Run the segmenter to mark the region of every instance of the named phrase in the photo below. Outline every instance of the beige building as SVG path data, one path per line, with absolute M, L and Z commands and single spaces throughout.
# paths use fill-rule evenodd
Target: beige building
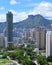
M 45 49 L 46 45 L 45 47 L 46 43 L 46 31 L 44 30 L 38 30 L 38 32 L 37 36 L 38 34 L 37 38 L 38 36 L 37 40 L 38 45 L 39 43 L 39 48 L 41 49 Z M 38 39 L 39 38 L 39 41 Z
M 32 29 L 30 33 L 31 34 L 31 38 L 35 43 L 36 41 L 36 46 L 41 49 L 45 49 L 46 45 L 45 47 L 46 43 L 46 30 L 36 29 Z
M 36 29 L 32 29 L 30 32 L 31 36 L 31 39 L 34 41 L 36 41 L 36 31 L 37 33 Z
M 46 45 L 46 30 L 40 29 L 36 29 L 34 28 L 26 32 L 26 39 L 29 40 L 29 39 L 33 41 L 34 41 L 34 42 L 37 48 L 38 47 L 40 49 L 45 49 Z
M 25 39 L 27 40 L 31 39 L 31 37 L 30 30 L 29 30 L 25 32 Z

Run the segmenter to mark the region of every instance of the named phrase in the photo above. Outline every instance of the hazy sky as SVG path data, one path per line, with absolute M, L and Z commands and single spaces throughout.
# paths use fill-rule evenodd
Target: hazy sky
M 13 21 L 16 22 L 26 19 L 28 16 L 29 15 L 33 15 L 40 14 L 49 19 L 52 19 L 52 0 L 0 0 L 0 22 L 2 22 L 6 21 L 6 14 L 8 11 L 12 11 L 14 16 L 13 15 L 14 19 Z

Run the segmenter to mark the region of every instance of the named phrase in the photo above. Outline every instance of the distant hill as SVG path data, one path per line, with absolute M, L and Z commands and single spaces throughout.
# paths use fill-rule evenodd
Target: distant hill
M 3 31 L 6 27 L 6 22 L 0 22 L 0 33 L 4 32 Z
M 16 28 L 32 28 L 39 27 L 50 28 L 50 24 L 52 23 L 48 22 L 50 21 L 44 18 L 44 17 L 39 14 L 37 15 L 33 16 L 35 15 L 29 15 L 27 19 L 24 20 L 17 23 L 14 23 L 14 28 L 16 25 Z
M 23 20 L 24 21 L 17 22 L 13 24 L 14 28 L 32 28 L 41 27 L 46 28 L 50 28 L 51 23 L 52 25 L 52 20 L 48 20 L 44 18 L 44 17 L 39 14 L 37 15 L 29 15 L 27 19 Z M 2 23 L 4 22 L 0 22 L 0 34 L 6 27 L 6 22 Z

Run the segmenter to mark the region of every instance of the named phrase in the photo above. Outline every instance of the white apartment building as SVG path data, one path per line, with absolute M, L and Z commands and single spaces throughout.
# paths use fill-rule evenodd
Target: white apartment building
M 46 57 L 50 56 L 51 54 L 52 56 L 52 31 L 47 31 L 46 36 Z

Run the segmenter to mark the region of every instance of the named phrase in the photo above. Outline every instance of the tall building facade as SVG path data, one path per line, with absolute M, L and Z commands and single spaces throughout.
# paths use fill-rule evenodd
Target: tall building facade
M 30 29 L 30 30 L 26 32 L 26 40 L 32 40 L 37 48 L 41 49 L 45 49 L 46 47 L 46 30 L 42 29 L 38 29 L 32 28 L 34 29 Z
M 0 47 L 5 47 L 5 39 L 3 35 L 0 35 Z
M 7 40 L 8 44 L 14 43 L 13 42 L 13 16 L 12 12 L 8 12 L 6 15 L 6 20 L 7 18 L 6 22 L 7 20 Z
M 32 29 L 31 32 L 31 38 L 35 43 L 37 48 L 38 47 L 40 49 L 45 49 L 46 45 L 45 47 L 46 43 L 46 30 L 38 29 Z
M 51 54 L 52 56 L 52 31 L 47 31 L 46 36 L 46 57 L 50 56 Z
M 46 30 L 40 30 L 38 31 L 39 33 L 39 48 L 41 49 L 45 49 L 46 47 Z

